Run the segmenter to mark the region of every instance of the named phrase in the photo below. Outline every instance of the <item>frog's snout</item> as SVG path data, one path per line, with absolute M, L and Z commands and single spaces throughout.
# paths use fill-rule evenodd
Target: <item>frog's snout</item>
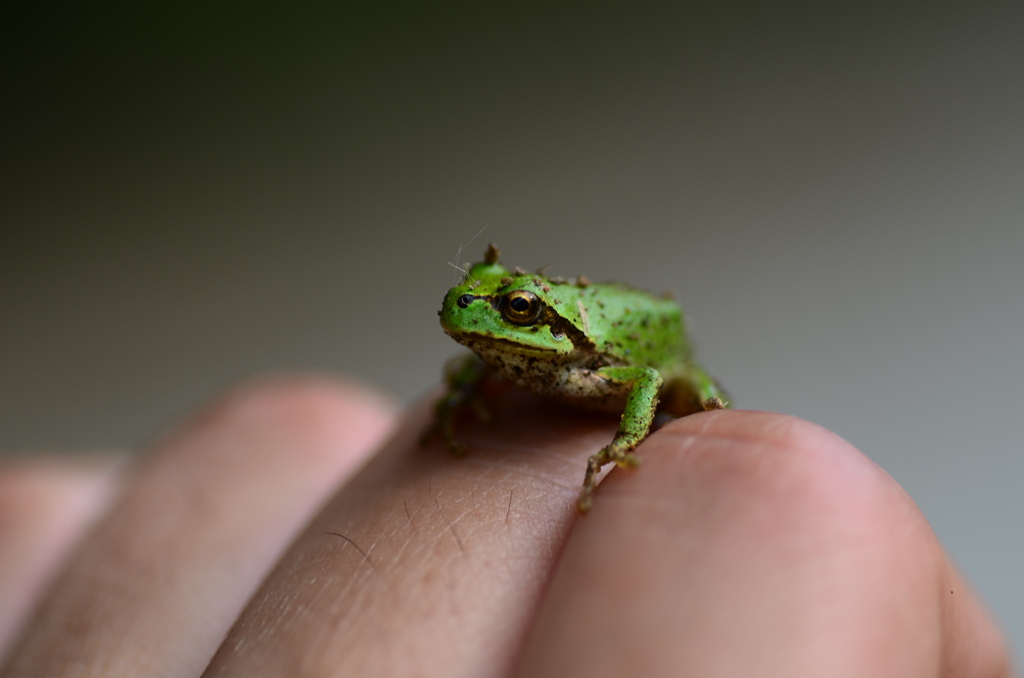
M 439 315 L 441 324 L 444 330 L 450 334 L 463 331 L 472 318 L 479 315 L 480 310 L 477 306 L 481 301 L 486 302 L 486 297 L 468 292 L 465 287 L 460 288 L 456 287 L 452 289 L 445 295 Z
M 442 327 L 445 331 L 450 333 L 454 328 L 455 324 L 454 321 L 458 308 L 455 301 L 459 296 L 454 289 L 448 292 L 443 300 L 441 309 L 438 313 Z

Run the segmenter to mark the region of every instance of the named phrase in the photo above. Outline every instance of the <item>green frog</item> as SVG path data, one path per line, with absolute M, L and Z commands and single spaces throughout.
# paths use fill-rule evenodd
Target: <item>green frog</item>
M 590 508 L 599 470 L 610 462 L 622 467 L 635 467 L 638 461 L 632 451 L 649 435 L 657 413 L 678 417 L 700 411 L 727 408 L 726 394 L 716 381 L 694 361 L 681 307 L 670 298 L 661 297 L 618 283 L 592 283 L 582 274 L 572 281 L 502 266 L 499 251 L 493 243 L 488 246 L 483 261 L 470 266 L 461 282 L 447 292 L 439 316 L 444 331 L 473 352 L 449 361 L 445 370 L 446 393 L 435 404 L 435 421 L 424 438 L 439 434 L 454 453 L 465 454 L 465 449 L 456 439 L 453 428 L 458 414 L 469 407 L 485 420 L 487 412 L 479 397 L 479 388 L 487 379 L 501 378 L 529 391 L 584 408 L 621 414 L 619 427 L 611 442 L 589 458 L 577 507 L 584 513 Z

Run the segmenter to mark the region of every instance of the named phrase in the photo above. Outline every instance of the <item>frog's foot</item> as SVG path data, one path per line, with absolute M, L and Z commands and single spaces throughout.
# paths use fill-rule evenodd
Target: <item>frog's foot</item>
M 467 455 L 467 447 L 457 441 L 454 433 L 456 420 L 464 410 L 470 410 L 478 420 L 485 424 L 490 422 L 492 417 L 482 398 L 475 394 L 460 390 L 450 392 L 440 397 L 434 407 L 434 415 L 431 424 L 424 430 L 419 439 L 420 446 L 425 446 L 433 440 L 440 438 L 453 455 L 460 457 Z
M 627 451 L 615 455 L 611 458 L 611 462 L 622 468 L 635 468 L 640 465 L 640 460 L 636 455 L 629 451 Z
M 488 368 L 476 355 L 471 353 L 457 356 L 446 363 L 444 371 L 445 391 L 434 403 L 432 422 L 420 437 L 420 445 L 424 446 L 438 437 L 455 456 L 464 456 L 468 449 L 456 440 L 454 433 L 456 421 L 463 411 L 470 409 L 479 421 L 486 423 L 492 419 L 478 388 L 488 374 Z
M 446 439 L 445 444 L 451 454 L 456 457 L 465 457 L 468 453 L 468 448 L 463 444 L 453 439 Z
M 452 406 L 450 399 L 442 399 L 437 405 L 433 421 L 420 436 L 419 441 L 420 447 L 425 446 L 434 440 L 439 438 L 454 456 L 461 457 L 467 454 L 466 446 L 457 441 L 454 434 L 454 422 L 462 406 Z
M 702 404 L 704 411 L 720 410 L 728 407 L 728 402 L 724 401 L 719 396 L 714 396 L 704 400 Z
M 630 450 L 611 444 L 589 458 L 583 485 L 577 506 L 580 513 L 584 513 L 588 511 L 592 503 L 592 495 L 597 483 L 597 475 L 601 469 L 609 463 L 614 463 L 621 468 L 634 468 L 638 466 L 641 460 Z
M 425 447 L 435 440 L 440 438 L 444 444 L 453 455 L 459 457 L 465 456 L 467 452 L 466 446 L 460 443 L 449 434 L 445 434 L 441 426 L 436 425 L 432 425 L 420 435 L 418 442 L 420 447 Z

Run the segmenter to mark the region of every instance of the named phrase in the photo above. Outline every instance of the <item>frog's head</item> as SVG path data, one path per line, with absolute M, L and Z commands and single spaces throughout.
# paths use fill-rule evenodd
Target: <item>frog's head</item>
M 444 331 L 488 361 L 515 354 L 556 360 L 584 347 L 593 345 L 569 315 L 560 311 L 567 305 L 561 294 L 560 285 L 551 282 L 539 274 L 527 274 L 517 269 L 511 272 L 497 262 L 496 251 L 489 248 L 485 260 L 472 266 L 462 282 L 448 291 L 439 314 Z M 577 315 L 575 304 L 570 307 Z

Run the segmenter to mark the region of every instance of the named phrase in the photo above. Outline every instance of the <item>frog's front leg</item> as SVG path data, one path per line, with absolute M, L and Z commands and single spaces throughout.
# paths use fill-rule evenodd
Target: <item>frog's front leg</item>
M 469 406 L 481 421 L 488 421 L 490 416 L 478 393 L 479 387 L 489 373 L 489 367 L 475 354 L 470 353 L 454 357 L 447 362 L 444 369 L 445 393 L 435 402 L 433 422 L 423 434 L 420 441 L 422 445 L 439 434 L 448 448 L 455 454 L 460 456 L 465 454 L 465 447 L 456 440 L 454 434 L 454 422 L 461 411 Z
M 632 451 L 648 434 L 657 408 L 659 390 L 663 382 L 661 374 L 653 368 L 638 366 L 603 367 L 594 373 L 610 382 L 629 387 L 626 406 L 621 418 L 619 427 L 612 442 L 589 459 L 578 506 L 581 512 L 587 511 L 590 507 L 597 474 L 603 466 L 613 462 L 622 467 L 635 467 L 638 461 Z

